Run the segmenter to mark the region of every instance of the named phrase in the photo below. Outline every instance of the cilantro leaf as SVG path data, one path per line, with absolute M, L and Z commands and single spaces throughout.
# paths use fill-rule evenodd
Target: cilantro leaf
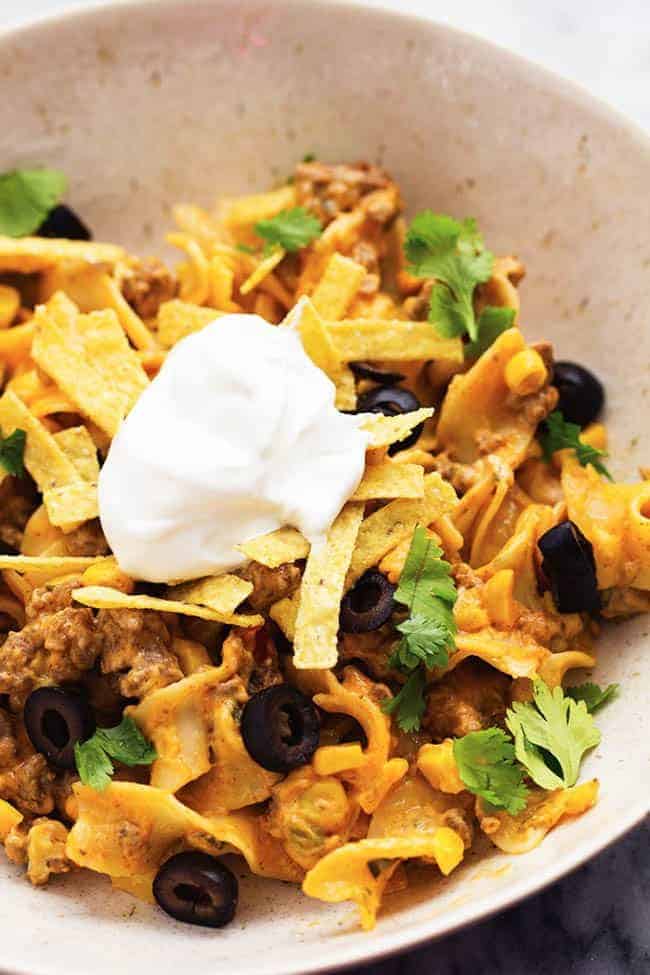
M 557 410 L 548 415 L 546 422 L 546 430 L 540 440 L 545 459 L 549 461 L 555 451 L 568 448 L 574 450 L 576 458 L 583 467 L 590 464 L 602 475 L 613 481 L 612 476 L 600 459 L 608 456 L 606 452 L 584 442 L 580 439 L 581 429 L 579 425 L 564 420 L 563 414 Z
M 588 711 L 584 701 L 576 701 L 564 695 L 561 686 L 551 690 L 541 679 L 534 683 L 534 703 L 517 702 L 507 711 L 506 724 L 514 738 L 516 756 L 536 784 L 546 789 L 568 788 L 577 781 L 581 761 L 585 753 L 599 743 L 601 736 Z
M 109 783 L 114 772 L 114 766 L 99 742 L 94 736 L 83 743 L 77 742 L 74 749 L 76 766 L 82 783 L 89 786 L 98 791 L 102 791 Z
M 426 684 L 426 675 L 422 668 L 414 670 L 396 696 L 384 702 L 382 709 L 384 713 L 395 714 L 399 727 L 406 733 L 417 731 L 420 726 L 422 717 L 426 709 L 426 701 L 424 695 L 424 691 Z
M 119 725 L 113 728 L 98 728 L 92 737 L 86 741 L 75 745 L 75 761 L 82 782 L 100 791 L 104 789 L 109 782 L 114 770 L 111 758 L 127 766 L 151 764 L 157 757 L 156 751 L 143 735 L 131 717 L 124 717 Z
M 26 432 L 21 429 L 16 429 L 9 436 L 4 438 L 0 429 L 0 467 L 11 475 L 20 477 L 24 476 L 24 453 L 26 442 Z
M 526 807 L 526 798 L 528 791 L 524 783 L 521 766 L 516 763 L 514 745 L 504 731 L 498 728 L 490 728 L 481 731 L 469 733 L 463 737 L 453 740 L 453 752 L 461 780 L 471 792 L 487 801 L 490 805 L 498 809 L 505 809 L 510 815 L 516 815 Z
M 278 245 L 288 252 L 294 252 L 308 245 L 322 233 L 322 226 L 320 221 L 303 207 L 296 207 L 281 212 L 272 218 L 260 221 L 255 225 L 255 233 L 270 245 Z
M 395 627 L 403 635 L 397 649 L 389 659 L 390 666 L 409 671 L 422 664 L 428 669 L 435 667 L 444 667 L 448 659 L 448 647 L 453 641 L 453 635 L 446 621 L 415 615 Z
M 494 342 L 502 333 L 512 327 L 515 316 L 515 309 L 507 307 L 486 306 L 482 311 L 477 324 L 478 338 L 464 345 L 464 355 L 466 359 L 480 357 Z
M 395 601 L 409 608 L 409 617 L 396 627 L 403 637 L 389 659 L 390 665 L 411 676 L 396 697 L 390 701 L 385 710 L 396 715 L 397 724 L 405 731 L 417 730 L 426 705 L 424 694 L 426 683 L 426 670 L 436 667 L 444 667 L 448 660 L 448 651 L 453 645 L 456 632 L 453 610 L 457 595 L 449 564 L 442 557 L 442 550 L 420 525 L 414 530 L 409 550 L 394 597 Z
M 33 234 L 43 222 L 49 213 L 59 201 L 65 191 L 66 185 L 65 176 L 58 170 L 44 169 L 18 169 L 0 174 L 0 233 L 14 238 Z
M 576 701 L 583 701 L 589 713 L 593 713 L 618 694 L 619 688 L 619 684 L 616 683 L 610 684 L 604 689 L 592 682 L 587 682 L 566 689 L 566 695 Z
M 248 245 L 239 242 L 236 246 L 236 250 L 246 254 L 253 255 L 257 253 L 256 249 Z
M 488 280 L 492 272 L 494 257 L 484 246 L 474 220 L 468 219 L 460 222 L 449 216 L 427 210 L 417 215 L 409 227 L 404 246 L 410 272 L 419 277 L 435 279 L 430 301 L 429 317 L 443 337 L 453 337 L 467 333 L 472 341 L 478 340 L 478 328 L 473 306 L 473 296 L 476 285 Z

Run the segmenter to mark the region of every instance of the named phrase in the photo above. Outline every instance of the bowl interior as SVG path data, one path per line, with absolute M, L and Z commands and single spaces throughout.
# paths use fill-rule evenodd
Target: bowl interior
M 64 169 L 70 180 L 69 200 L 102 238 L 125 243 L 141 253 L 160 253 L 173 202 L 211 203 L 217 195 L 263 189 L 286 175 L 307 151 L 331 161 L 362 158 L 385 165 L 400 182 L 411 212 L 424 207 L 477 218 L 492 251 L 521 255 L 530 270 L 522 289 L 523 327 L 529 337 L 552 339 L 561 356 L 590 365 L 607 384 L 613 472 L 635 478 L 637 464 L 650 457 L 643 423 L 650 400 L 650 329 L 646 326 L 650 286 L 649 210 L 650 151 L 643 135 L 572 86 L 482 41 L 431 23 L 327 2 L 179 2 L 121 5 L 44 23 L 0 38 L 5 146 L 1 165 L 47 164 Z M 391 901 L 372 936 L 359 934 L 353 907 L 332 908 L 307 900 L 287 885 L 244 879 L 239 916 L 231 928 L 216 934 L 175 925 L 96 878 L 58 882 L 45 893 L 33 890 L 3 860 L 0 869 L 5 925 L 0 962 L 5 969 L 38 975 L 135 972 L 152 965 L 162 975 L 188 963 L 199 973 L 236 960 L 240 973 L 302 973 L 361 960 L 442 932 L 501 907 L 571 868 L 637 821 L 647 809 L 648 721 L 643 692 L 649 679 L 647 619 L 608 629 L 599 647 L 599 682 L 620 681 L 623 695 L 599 717 L 604 742 L 588 761 L 584 774 L 601 778 L 602 800 L 590 814 L 556 830 L 530 856 L 472 859 L 446 882 L 431 881 Z

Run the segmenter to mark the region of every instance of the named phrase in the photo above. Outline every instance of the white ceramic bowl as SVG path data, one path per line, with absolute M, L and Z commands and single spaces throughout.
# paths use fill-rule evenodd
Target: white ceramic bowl
M 426 207 L 477 217 L 492 250 L 522 255 L 530 271 L 522 290 L 524 329 L 529 336 L 552 338 L 563 356 L 588 363 L 607 383 L 614 471 L 634 477 L 637 463 L 650 461 L 647 413 L 650 406 L 650 147 L 645 137 L 628 123 L 566 82 L 480 40 L 431 23 L 370 9 L 304 0 L 194 2 L 118 5 L 46 22 L 0 37 L 3 170 L 15 164 L 49 164 L 65 170 L 71 182 L 70 200 L 100 237 L 156 252 L 175 200 L 210 203 L 217 194 L 259 190 L 290 172 L 295 160 L 310 150 L 330 161 L 362 158 L 383 163 L 399 180 L 411 210 Z M 78 875 L 36 891 L 2 861 L 0 965 L 6 970 L 34 975 L 79 975 L 235 971 L 242 975 L 285 975 L 312 972 L 370 959 L 444 933 L 511 904 L 583 862 L 641 819 L 648 809 L 650 741 L 647 698 L 650 670 L 649 619 L 640 619 L 608 630 L 600 646 L 599 680 L 621 682 L 622 696 L 602 713 L 603 743 L 583 770 L 602 781 L 602 799 L 591 813 L 555 831 L 528 856 L 471 859 L 445 883 L 434 882 L 389 901 L 373 934 L 360 933 L 352 906 L 332 908 L 307 899 L 287 885 L 244 879 L 237 920 L 218 934 L 180 926 L 126 896 L 110 892 L 108 881 Z

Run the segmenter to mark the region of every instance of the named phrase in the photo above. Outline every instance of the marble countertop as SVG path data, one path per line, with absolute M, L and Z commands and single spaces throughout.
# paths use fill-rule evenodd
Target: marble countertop
M 579 870 L 509 911 L 443 940 L 363 969 L 367 975 L 519 975 L 650 975 L 650 820 Z M 638 124 L 650 131 L 650 100 L 647 96 L 650 71 L 650 7 L 647 0 L 582 0 L 499 0 L 498 4 L 472 0 L 367 0 L 370 5 L 385 6 L 430 17 L 485 37 L 574 80 L 631 117 Z M 101 0 L 23 0 L 2 11 L 3 28 L 67 8 L 88 6 Z

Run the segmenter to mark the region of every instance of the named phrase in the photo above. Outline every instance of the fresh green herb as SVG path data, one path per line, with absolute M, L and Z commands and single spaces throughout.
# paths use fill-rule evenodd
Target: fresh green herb
M 500 728 L 490 728 L 477 732 L 473 732 L 454 740 L 453 751 L 461 780 L 471 792 L 480 797 L 496 809 L 504 809 L 513 816 L 526 808 L 526 798 L 528 791 L 525 785 L 521 766 L 516 763 L 514 746 L 509 736 Z
M 303 156 L 302 161 L 304 163 L 310 163 L 316 160 L 316 156 L 314 152 L 308 152 Z
M 410 272 L 419 277 L 435 279 L 430 301 L 429 317 L 443 337 L 452 337 L 467 334 L 472 342 L 478 342 L 480 332 L 473 305 L 474 291 L 477 285 L 488 280 L 491 275 L 494 262 L 493 254 L 484 248 L 482 237 L 473 218 L 460 222 L 447 215 L 436 214 L 428 210 L 416 215 L 409 228 L 404 246 Z
M 132 718 L 124 717 L 119 725 L 113 728 L 98 728 L 92 737 L 86 741 L 75 745 L 75 759 L 81 782 L 99 791 L 103 790 L 108 784 L 114 771 L 112 759 L 128 766 L 151 764 L 157 757 L 155 749 L 142 734 Z
M 271 219 L 259 221 L 255 226 L 255 233 L 272 246 L 278 245 L 288 252 L 294 252 L 308 245 L 322 233 L 322 226 L 319 220 L 302 207 L 296 207 L 281 212 Z
M 514 738 L 516 756 L 535 783 L 545 789 L 567 788 L 574 785 L 577 780 L 581 761 L 585 753 L 599 743 L 601 736 L 583 700 L 578 701 L 564 695 L 561 686 L 551 690 L 541 679 L 534 683 L 534 703 L 517 702 L 507 711 L 506 724 Z
M 555 451 L 568 448 L 574 450 L 577 459 L 582 466 L 590 464 L 602 475 L 612 481 L 613 479 L 610 473 L 600 459 L 608 456 L 606 452 L 583 442 L 580 438 L 581 430 L 579 425 L 564 420 L 563 414 L 556 410 L 549 415 L 546 420 L 546 430 L 540 439 L 545 459 L 549 461 Z
M 447 665 L 449 648 L 453 646 L 456 629 L 453 614 L 453 608 L 457 595 L 455 586 L 450 574 L 450 566 L 442 557 L 442 551 L 422 526 L 416 526 L 394 599 L 409 609 L 409 617 L 397 626 L 402 638 L 389 660 L 391 666 L 410 676 L 397 696 L 385 705 L 384 710 L 390 713 L 396 713 L 399 726 L 405 731 L 418 730 L 425 709 L 424 690 L 426 683 L 426 670 Z
M 464 345 L 464 355 L 466 359 L 475 359 L 481 356 L 503 332 L 512 327 L 515 316 L 515 309 L 506 307 L 487 306 L 481 313 L 477 324 L 478 332 L 478 339 L 469 342 Z
M 16 429 L 9 436 L 4 438 L 0 429 L 0 467 L 11 475 L 22 477 L 24 474 L 24 454 L 26 442 L 26 432 L 21 429 Z
M 239 242 L 236 246 L 237 250 L 243 253 L 252 255 L 257 253 L 255 248 L 248 245 Z
M 59 171 L 48 169 L 16 169 L 0 175 L 0 233 L 13 237 L 20 237 L 32 234 L 36 231 L 65 192 L 66 184 L 65 176 Z
M 619 686 L 617 683 L 610 684 L 605 688 L 601 688 L 596 684 L 591 682 L 587 682 L 582 684 L 567 688 L 565 693 L 575 701 L 583 701 L 589 713 L 593 713 L 618 694 Z
M 417 731 L 420 727 L 421 721 L 426 709 L 426 702 L 424 694 L 426 683 L 426 675 L 422 667 L 413 671 L 401 689 L 395 697 L 385 702 L 381 709 L 386 713 L 392 714 L 396 713 L 399 726 L 406 733 Z

